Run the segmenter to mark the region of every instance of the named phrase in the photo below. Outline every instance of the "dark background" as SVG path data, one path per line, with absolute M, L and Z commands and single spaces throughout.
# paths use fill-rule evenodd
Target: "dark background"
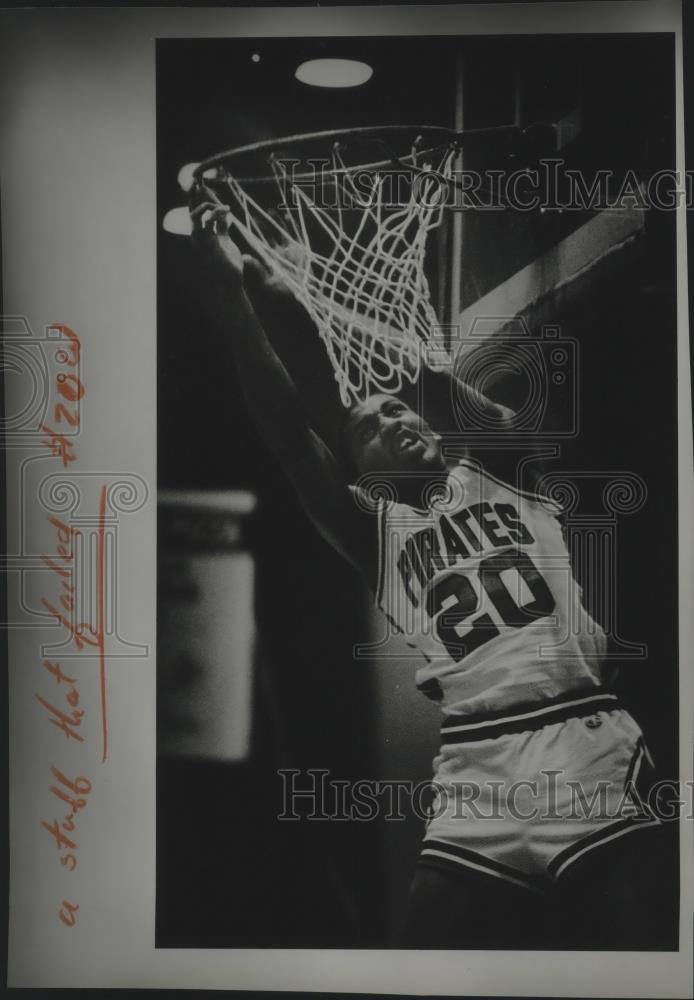
M 390 941 L 391 919 L 383 900 L 384 833 L 379 824 L 277 824 L 277 767 L 329 768 L 334 778 L 371 777 L 379 743 L 372 675 L 352 658 L 352 645 L 360 630 L 361 587 L 355 577 L 324 544 L 299 508 L 282 473 L 248 422 L 233 371 L 217 357 L 188 241 L 158 231 L 159 485 L 163 488 L 252 488 L 261 500 L 253 537 L 258 573 L 256 613 L 261 644 L 253 754 L 247 766 L 160 761 L 158 775 L 157 946 L 378 947 Z M 456 59 L 464 57 L 465 127 L 508 124 L 513 120 L 515 82 L 521 76 L 522 122 L 553 121 L 580 105 L 583 113 L 582 135 L 561 153 L 569 166 L 635 171 L 640 177 L 674 165 L 674 50 L 671 36 L 637 36 L 520 38 L 166 41 L 157 43 L 157 174 L 159 218 L 183 199 L 176 182 L 179 167 L 230 147 L 284 134 L 357 125 L 407 123 L 453 126 Z M 668 778 L 676 775 L 677 593 L 675 250 L 673 214 L 650 212 L 640 257 L 555 319 L 581 343 L 581 438 L 562 444 L 561 467 L 573 470 L 633 471 L 648 483 L 648 502 L 642 511 L 619 521 L 617 621 L 622 637 L 648 643 L 648 662 L 624 664 L 618 686 L 641 725 L 662 771 Z M 461 302 L 467 306 L 586 221 L 584 213 L 466 213 Z M 364 87 L 346 91 L 310 89 L 294 79 L 293 70 L 303 59 L 329 55 L 353 56 L 374 65 L 374 76 Z M 492 143 L 466 154 L 466 167 L 508 167 L 510 155 L 532 164 L 533 151 Z M 199 804 L 193 814 L 181 809 L 189 795 Z

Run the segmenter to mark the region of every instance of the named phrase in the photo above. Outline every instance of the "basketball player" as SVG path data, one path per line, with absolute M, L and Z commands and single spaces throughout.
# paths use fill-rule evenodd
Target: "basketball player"
M 667 948 L 658 926 L 668 855 L 652 843 L 663 827 L 632 790 L 652 765 L 639 727 L 601 682 L 606 636 L 581 605 L 581 592 L 573 578 L 556 504 L 541 495 L 516 488 L 517 472 L 510 457 L 492 449 L 483 463 L 467 450 L 452 457 L 427 419 L 398 397 L 377 393 L 344 412 L 336 448 L 329 448 L 308 417 L 305 402 L 260 320 L 273 296 L 284 292 L 253 256 L 243 255 L 228 234 L 227 210 L 209 189 L 201 185 L 192 192 L 191 217 L 221 328 L 228 338 L 251 417 L 289 477 L 310 518 L 331 545 L 364 574 L 382 611 L 422 656 L 416 685 L 443 708 L 442 749 L 434 764 L 436 795 L 417 867 L 402 944 L 407 947 L 456 948 Z M 461 402 L 485 413 L 489 426 L 511 431 L 514 414 L 462 383 L 455 387 Z

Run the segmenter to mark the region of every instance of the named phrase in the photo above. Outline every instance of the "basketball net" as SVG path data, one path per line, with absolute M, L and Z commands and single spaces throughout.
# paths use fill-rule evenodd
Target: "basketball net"
M 336 205 L 319 204 L 314 191 L 295 181 L 279 160 L 271 160 L 275 179 L 284 198 L 291 192 L 292 202 L 283 215 L 265 210 L 231 174 L 222 171 L 219 177 L 229 187 L 231 223 L 260 258 L 305 307 L 317 327 L 333 367 L 342 403 L 347 407 L 375 392 L 398 393 L 405 379 L 415 383 L 427 345 L 432 345 L 439 366 L 446 361 L 441 343 L 433 339 L 438 324 L 424 270 L 427 236 L 440 225 L 446 199 L 445 183 L 452 173 L 455 151 L 451 146 L 437 156 L 437 165 L 410 169 L 404 198 L 390 202 L 387 175 L 371 171 L 369 192 L 356 186 L 354 175 L 358 168 L 347 167 L 336 145 L 332 153 L 332 169 L 326 173 Z

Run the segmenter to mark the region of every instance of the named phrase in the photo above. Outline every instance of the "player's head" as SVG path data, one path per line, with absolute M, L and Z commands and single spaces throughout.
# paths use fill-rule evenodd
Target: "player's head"
M 372 472 L 382 473 L 437 472 L 444 468 L 444 461 L 440 445 L 440 435 L 436 434 L 422 417 L 396 396 L 384 394 L 376 394 L 350 408 L 342 433 L 342 449 L 350 469 L 357 477 Z

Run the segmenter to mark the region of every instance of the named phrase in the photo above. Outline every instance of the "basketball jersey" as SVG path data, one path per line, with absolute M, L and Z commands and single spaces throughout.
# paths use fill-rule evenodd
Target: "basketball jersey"
M 445 713 L 477 715 L 550 699 L 599 686 L 606 641 L 603 631 L 583 608 L 580 588 L 574 579 L 560 521 L 561 508 L 546 497 L 516 490 L 465 459 L 449 473 L 445 495 L 432 500 L 424 510 L 393 501 L 379 503 L 379 561 L 376 602 L 390 621 L 422 658 L 415 679 L 420 691 L 439 703 Z

